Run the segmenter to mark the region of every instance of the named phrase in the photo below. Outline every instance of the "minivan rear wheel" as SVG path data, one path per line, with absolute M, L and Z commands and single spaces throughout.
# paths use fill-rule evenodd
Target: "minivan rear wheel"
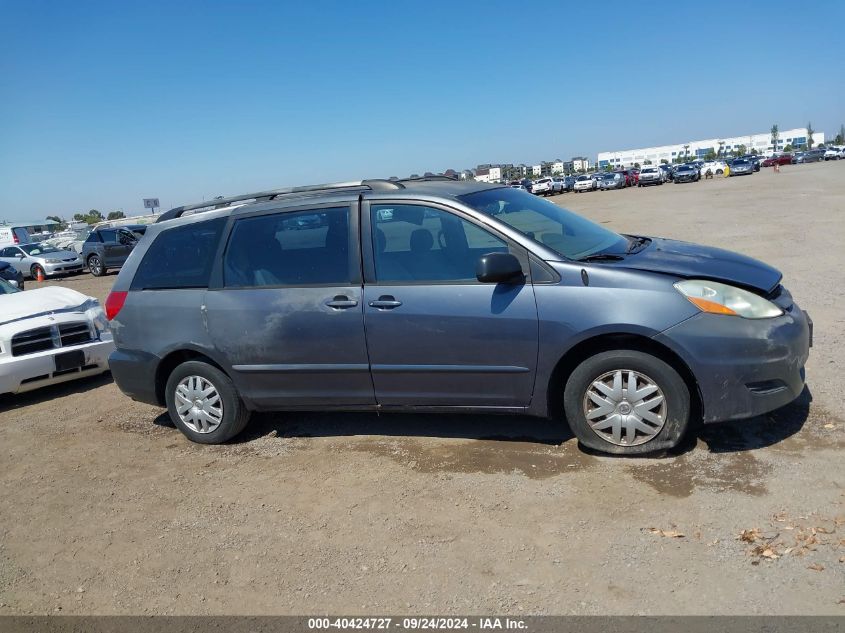
M 604 452 L 619 454 L 640 454 L 669 449 L 677 445 L 686 433 L 690 422 L 690 393 L 683 379 L 675 369 L 661 359 L 646 353 L 632 350 L 616 350 L 599 353 L 583 361 L 572 373 L 566 383 L 564 394 L 564 406 L 567 419 L 573 432 L 584 446 Z
M 167 380 L 165 395 L 168 412 L 173 422 L 181 432 L 193 442 L 208 444 L 219 444 L 233 438 L 245 428 L 250 416 L 230 378 L 219 369 L 205 362 L 199 361 L 187 361 L 176 367 Z

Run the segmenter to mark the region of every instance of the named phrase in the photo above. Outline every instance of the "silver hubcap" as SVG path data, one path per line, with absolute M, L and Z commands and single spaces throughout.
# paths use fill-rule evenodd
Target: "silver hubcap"
M 178 383 L 175 393 L 175 403 L 177 412 L 182 422 L 189 428 L 198 433 L 209 433 L 218 428 L 223 418 L 223 403 L 214 385 L 206 379 L 200 376 L 188 376 Z
M 652 379 L 641 373 L 631 370 L 615 370 L 601 375 L 591 383 L 584 396 L 583 408 L 586 419 L 593 431 L 601 438 L 615 445 L 630 446 L 643 444 L 654 438 L 664 426 L 666 417 L 666 402 L 663 392 Z

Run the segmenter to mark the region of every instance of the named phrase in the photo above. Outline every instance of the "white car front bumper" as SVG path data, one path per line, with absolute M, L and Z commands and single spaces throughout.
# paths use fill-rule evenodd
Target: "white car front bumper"
M 0 358 L 0 394 L 9 393 L 21 393 L 37 389 L 44 386 L 61 383 L 89 376 L 98 375 L 108 370 L 108 357 L 115 347 L 111 335 L 105 333 L 100 340 L 83 344 L 52 349 L 16 357 L 6 356 Z M 81 368 L 57 373 L 54 356 L 74 350 L 84 350 L 85 362 Z

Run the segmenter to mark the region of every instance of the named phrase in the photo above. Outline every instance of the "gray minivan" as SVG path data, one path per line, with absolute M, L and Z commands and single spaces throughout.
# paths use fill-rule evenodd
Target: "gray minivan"
M 785 405 L 802 393 L 813 324 L 781 284 L 781 273 L 766 264 L 729 251 L 661 238 L 619 234 L 520 189 L 431 177 L 404 181 L 375 180 L 270 191 L 181 207 L 163 214 L 128 258 L 105 304 L 117 345 L 109 363 L 119 389 L 136 400 L 167 407 L 175 425 L 192 441 L 219 444 L 243 430 L 253 410 L 336 410 L 513 413 L 552 417 L 568 424 L 584 446 L 612 453 L 642 453 L 675 447 L 696 417 L 711 422 L 754 416 Z

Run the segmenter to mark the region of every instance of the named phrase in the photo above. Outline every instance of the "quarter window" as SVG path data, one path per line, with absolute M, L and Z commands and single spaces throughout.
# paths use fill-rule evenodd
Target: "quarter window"
M 372 205 L 371 210 L 371 224 L 373 233 L 374 255 L 376 277 L 379 282 L 476 281 L 476 263 L 482 255 L 492 252 L 509 252 L 508 243 L 483 229 L 450 213 L 434 208 L 417 205 Z
M 224 259 L 224 282 L 227 287 L 309 286 L 324 285 L 345 285 L 350 283 L 349 250 L 349 207 L 338 207 L 274 214 L 242 219 L 235 222 Z
M 218 218 L 213 220 L 192 223 L 172 228 L 158 234 L 141 261 L 131 286 L 132 290 L 156 289 L 207 288 L 215 253 L 226 218 Z

